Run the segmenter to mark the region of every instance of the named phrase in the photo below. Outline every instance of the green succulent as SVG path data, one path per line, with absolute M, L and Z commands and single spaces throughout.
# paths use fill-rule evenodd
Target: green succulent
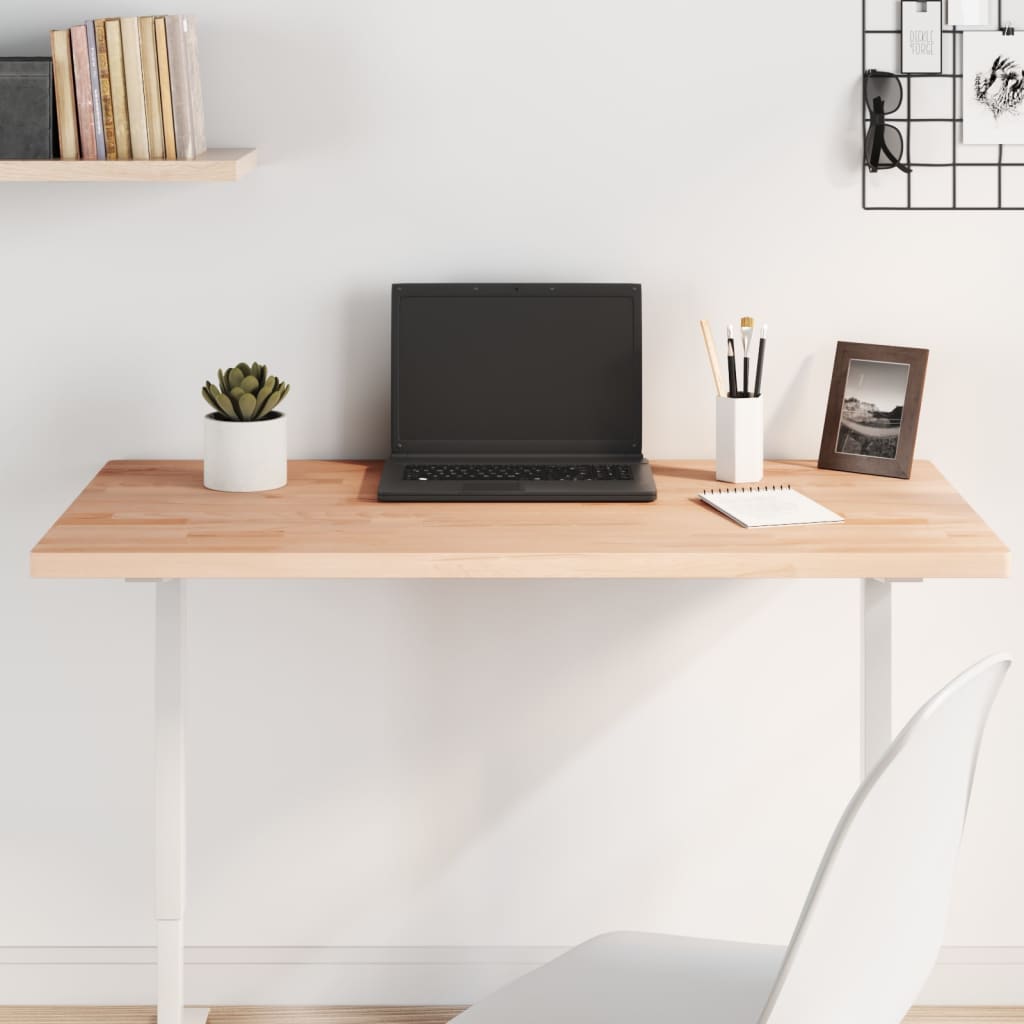
M 254 362 L 250 364 L 242 363 L 228 370 L 218 370 L 219 388 L 207 380 L 202 390 L 203 397 L 223 419 L 238 421 L 253 421 L 265 418 L 288 394 L 290 386 L 275 376 L 268 375 L 266 365 Z

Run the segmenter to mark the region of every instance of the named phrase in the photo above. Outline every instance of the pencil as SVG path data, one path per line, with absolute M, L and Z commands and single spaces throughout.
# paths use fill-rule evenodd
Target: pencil
M 708 321 L 701 319 L 700 325 L 707 354 L 713 377 L 717 395 L 723 398 L 726 394 L 710 326 Z

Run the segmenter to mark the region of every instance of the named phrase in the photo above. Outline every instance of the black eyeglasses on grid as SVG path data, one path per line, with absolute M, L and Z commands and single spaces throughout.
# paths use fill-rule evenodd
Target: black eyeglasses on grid
M 886 117 L 900 108 L 903 96 L 903 88 L 899 77 L 889 72 L 872 70 L 864 72 L 864 102 L 870 116 L 864 144 L 864 161 L 870 172 L 895 168 L 909 174 L 912 169 L 903 161 L 904 139 L 900 129 L 887 121 Z

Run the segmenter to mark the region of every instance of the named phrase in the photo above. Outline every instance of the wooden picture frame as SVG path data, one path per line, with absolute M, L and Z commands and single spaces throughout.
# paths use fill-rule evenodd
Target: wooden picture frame
M 863 344 L 838 341 L 818 461 L 819 468 L 909 479 L 911 472 L 929 353 L 927 349 Z

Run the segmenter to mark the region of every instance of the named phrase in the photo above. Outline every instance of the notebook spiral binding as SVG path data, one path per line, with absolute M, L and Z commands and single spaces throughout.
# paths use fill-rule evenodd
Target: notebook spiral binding
M 707 489 L 701 492 L 703 494 L 725 494 L 748 493 L 768 493 L 781 491 L 792 490 L 792 486 L 788 484 L 783 485 L 758 486 L 754 487 L 739 487 L 716 489 Z

